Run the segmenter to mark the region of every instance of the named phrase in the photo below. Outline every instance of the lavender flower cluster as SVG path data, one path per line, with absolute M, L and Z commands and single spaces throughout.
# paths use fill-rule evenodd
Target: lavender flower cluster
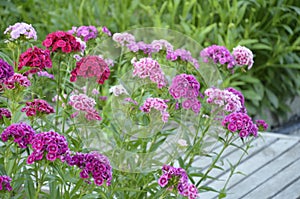
M 32 39 L 37 40 L 37 34 L 35 30 L 32 26 L 31 24 L 26 24 L 28 23 L 20 22 L 22 23 L 17 23 L 13 25 L 8 27 L 4 32 L 4 34 L 9 34 L 10 37 L 9 40 L 13 41 L 23 36 L 27 39 Z
M 83 26 L 77 27 L 73 26 L 71 30 L 68 31 L 68 32 L 77 36 L 78 37 L 82 37 L 84 40 L 86 42 L 91 39 L 93 39 L 97 37 L 98 33 L 98 31 L 96 27 L 94 26 Z
M 186 109 L 191 109 L 196 113 L 200 112 L 201 105 L 200 101 L 196 98 L 199 96 L 200 83 L 197 80 L 193 75 L 181 74 L 176 76 L 175 76 L 169 89 L 169 93 L 171 94 L 174 99 L 178 99 L 183 98 L 184 100 L 182 103 L 182 107 Z
M 196 199 L 198 196 L 198 191 L 195 185 L 188 182 L 188 178 L 187 174 L 185 170 L 181 168 L 177 168 L 169 165 L 165 165 L 161 168 L 163 173 L 160 177 L 158 181 L 158 184 L 162 187 L 169 186 L 172 190 L 175 186 L 180 194 L 189 198 L 190 199 Z

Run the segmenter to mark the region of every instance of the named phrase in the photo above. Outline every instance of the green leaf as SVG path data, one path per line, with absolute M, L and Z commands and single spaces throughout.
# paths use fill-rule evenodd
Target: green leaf
M 30 175 L 27 172 L 25 181 L 24 183 L 25 195 L 27 199 L 33 199 L 35 195 L 35 190 L 33 181 Z
M 271 90 L 267 89 L 266 90 L 266 94 L 268 98 L 271 103 L 276 108 L 278 108 L 279 104 L 279 102 L 277 97 Z
M 258 43 L 258 44 L 251 45 L 253 46 L 250 48 L 254 49 L 263 50 L 267 50 L 271 51 L 274 49 L 270 46 L 262 43 Z

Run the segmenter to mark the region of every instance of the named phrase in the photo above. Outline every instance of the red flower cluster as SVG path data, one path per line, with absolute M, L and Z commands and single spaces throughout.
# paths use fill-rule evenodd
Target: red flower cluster
M 50 52 L 49 50 L 45 50 L 37 47 L 32 47 L 34 48 L 30 48 L 25 52 L 20 55 L 19 60 L 18 70 L 21 70 L 24 66 L 28 66 L 34 68 L 27 72 L 30 73 L 37 73 L 37 72 L 42 70 L 45 68 L 52 68 L 52 62 L 50 56 Z
M 70 80 L 71 82 L 75 82 L 77 80 L 77 76 L 80 76 L 86 78 L 96 77 L 99 84 L 103 84 L 105 80 L 107 80 L 110 75 L 110 70 L 108 66 L 105 61 L 98 56 L 85 56 L 87 57 L 83 57 L 80 61 L 76 63 L 76 67 L 75 69 L 71 71 L 71 75 Z
M 62 52 L 67 53 L 78 51 L 80 51 L 80 43 L 76 41 L 76 39 L 74 36 L 67 32 L 60 31 L 56 31 L 47 35 L 46 38 L 42 43 L 47 49 L 51 49 L 51 52 L 54 52 L 61 48 Z
M 45 101 L 40 99 L 34 99 L 34 101 L 30 102 L 26 102 L 26 106 L 20 110 L 22 111 L 20 112 L 26 112 L 26 114 L 28 117 L 32 116 L 36 116 L 38 114 L 47 114 L 54 113 L 54 109 Z

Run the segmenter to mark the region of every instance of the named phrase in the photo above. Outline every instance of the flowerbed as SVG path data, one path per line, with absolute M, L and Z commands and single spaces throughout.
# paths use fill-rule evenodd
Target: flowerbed
M 68 31 L 57 31 L 49 34 L 42 41 L 38 41 L 35 29 L 30 24 L 18 23 L 5 29 L 7 47 L 11 53 L 3 56 L 0 62 L 1 104 L 0 115 L 2 138 L 0 166 L 1 176 L 0 181 L 2 198 L 168 198 L 201 198 L 201 191 L 217 191 L 220 198 L 226 197 L 226 186 L 232 175 L 225 181 L 223 190 L 217 190 L 203 185 L 205 181 L 212 178 L 210 174 L 212 170 L 222 168 L 219 163 L 225 150 L 230 147 L 236 147 L 239 140 L 245 143 L 243 157 L 251 145 L 251 141 L 259 136 L 259 132 L 268 129 L 267 124 L 262 120 L 254 121 L 248 116 L 245 101 L 241 92 L 227 85 L 227 80 L 233 74 L 245 72 L 253 67 L 253 53 L 245 47 L 239 45 L 231 52 L 223 46 L 214 45 L 199 51 L 193 45 L 189 46 L 191 40 L 181 35 L 182 45 L 176 45 L 165 39 L 147 37 L 144 33 L 155 33 L 155 29 L 138 30 L 134 33 L 112 33 L 105 27 L 84 26 L 74 27 Z M 212 157 L 207 168 L 202 167 L 201 157 Z M 180 40 L 177 33 L 169 32 L 171 38 Z M 216 154 L 213 146 L 221 145 L 221 151 Z M 232 174 L 240 161 L 232 164 Z M 143 38 L 150 41 L 137 40 L 138 35 Z

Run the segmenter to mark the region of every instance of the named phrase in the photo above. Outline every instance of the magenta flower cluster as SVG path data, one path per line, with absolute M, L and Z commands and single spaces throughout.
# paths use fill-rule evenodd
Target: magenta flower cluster
M 12 66 L 10 65 L 5 61 L 1 59 L 0 60 L 0 83 L 1 83 L 10 77 L 14 75 L 14 70 Z
M 161 112 L 163 122 L 167 122 L 169 117 L 169 113 L 167 111 L 167 107 L 168 107 L 164 100 L 159 98 L 147 98 L 143 105 L 140 108 L 140 110 L 146 113 L 148 113 L 152 110 L 150 109 L 153 108 Z
M 97 37 L 98 33 L 98 31 L 96 27 L 94 26 L 81 26 L 79 27 L 72 27 L 72 29 L 68 31 L 68 32 L 77 36 L 78 37 L 82 37 L 84 40 L 86 42 L 91 39 L 93 39 Z
M 27 164 L 33 164 L 35 161 L 42 160 L 45 154 L 46 154 L 46 159 L 50 161 L 56 161 L 54 160 L 59 159 L 69 150 L 68 148 L 68 144 L 64 136 L 57 133 L 53 131 L 48 131 L 50 132 L 43 132 L 35 135 L 31 142 L 32 147 L 33 151 L 28 157 L 27 160 Z
M 12 41 L 17 39 L 23 36 L 27 39 L 32 39 L 37 40 L 37 34 L 35 30 L 32 26 L 31 24 L 27 24 L 27 23 L 22 22 L 20 23 L 16 23 L 13 25 L 8 27 L 4 32 L 4 34 L 8 34 L 10 35 L 10 39 L 8 39 Z
M 75 110 L 84 112 L 85 114 L 85 118 L 90 121 L 93 120 L 100 120 L 102 119 L 99 114 L 95 108 L 96 103 L 94 99 L 89 97 L 85 94 L 81 94 L 77 95 L 74 95 L 70 96 L 70 99 L 68 104 L 72 106 Z M 79 114 L 79 112 L 75 112 L 75 116 Z
M 27 148 L 27 145 L 31 143 L 32 140 L 35 135 L 35 132 L 33 128 L 25 123 L 22 122 L 20 123 L 13 124 L 9 126 L 2 132 L 1 137 L 2 141 L 6 142 L 11 138 L 13 138 L 13 141 L 18 144 L 20 148 Z
M 181 74 L 176 76 L 172 79 L 172 83 L 169 89 L 169 93 L 171 94 L 174 99 L 178 99 L 183 98 L 184 100 L 182 103 L 182 107 L 185 109 L 191 109 L 196 113 L 200 112 L 201 105 L 200 101 L 196 98 L 199 96 L 200 83 L 197 80 L 193 75 Z
M 231 69 L 235 66 L 235 62 L 234 58 L 226 47 L 223 46 L 213 45 L 203 49 L 200 53 L 201 58 L 202 56 L 203 62 L 208 62 L 210 58 L 214 63 L 219 64 L 223 64 L 221 65 L 227 64 L 227 68 L 230 69 Z
M 1 175 L 0 178 L 0 191 L 3 190 L 12 191 L 12 188 L 10 184 L 12 180 L 9 176 L 3 175 Z M 4 186 L 5 188 L 2 187 Z
M 91 152 L 89 153 L 77 153 L 74 155 L 67 154 L 64 161 L 66 161 L 68 165 L 73 166 L 77 166 L 81 169 L 80 176 L 83 179 L 89 179 L 91 175 L 94 179 L 94 183 L 99 186 L 101 186 L 106 180 L 106 184 L 108 187 L 111 183 L 112 177 L 112 168 L 109 161 L 107 157 L 97 152 Z
M 28 117 L 35 116 L 43 114 L 49 114 L 54 113 L 54 109 L 47 103 L 47 101 L 40 99 L 34 99 L 34 101 L 32 101 L 26 102 L 26 106 L 21 109 L 21 112 L 25 112 Z
M 187 174 L 185 170 L 181 168 L 177 168 L 169 165 L 163 165 L 162 170 L 163 174 L 159 177 L 158 183 L 161 187 L 165 187 L 167 186 L 172 189 L 172 188 L 176 187 L 180 195 L 190 198 L 188 199 L 196 199 L 198 196 L 198 191 L 195 185 L 188 182 L 188 178 Z
M 112 34 L 109 29 L 105 26 L 102 27 L 102 32 L 108 36 L 112 36 Z
M 247 70 L 251 69 L 254 62 L 253 59 L 253 55 L 252 51 L 247 48 L 243 46 L 238 46 L 234 48 L 232 53 L 234 57 L 237 66 L 243 66 L 247 65 L 248 66 Z
M 151 58 L 142 58 L 138 61 L 137 62 L 134 58 L 132 61 L 133 67 L 134 65 L 133 76 L 137 76 L 141 78 L 145 78 L 149 77 L 152 82 L 156 83 L 158 88 L 162 88 L 162 87 L 166 86 L 166 80 L 163 72 L 158 62 L 155 60 Z
M 243 105 L 242 105 L 244 98 L 242 98 L 238 95 L 233 92 L 231 92 L 232 88 L 223 90 L 216 88 L 209 88 L 205 90 L 204 94 L 208 97 L 206 101 L 207 101 L 208 104 L 212 104 L 217 106 L 217 108 L 215 109 L 221 108 L 226 112 L 240 112 L 245 109 Z
M 0 108 L 0 121 L 4 118 L 2 117 L 11 118 L 11 112 L 6 108 Z
M 24 87 L 28 87 L 32 84 L 31 83 L 27 77 L 21 74 L 15 73 L 14 75 L 10 77 L 6 80 L 4 82 L 4 88 L 9 89 L 14 89 L 19 86 Z
M 268 124 L 263 120 L 256 120 L 255 122 L 257 126 L 260 131 L 266 131 L 268 128 Z
M 253 123 L 251 118 L 245 113 L 233 112 L 223 118 L 222 125 L 231 132 L 238 133 L 241 138 L 243 138 L 253 135 L 251 136 L 257 137 L 258 132 L 258 128 L 256 124 Z

